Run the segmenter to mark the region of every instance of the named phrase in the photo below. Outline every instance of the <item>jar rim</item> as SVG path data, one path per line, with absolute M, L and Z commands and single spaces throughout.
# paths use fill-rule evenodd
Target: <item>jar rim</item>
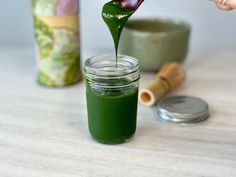
M 116 61 L 116 57 L 113 55 L 101 55 L 93 57 L 92 57 L 88 59 L 84 62 L 84 73 L 86 74 L 93 75 L 97 75 L 95 76 L 104 78 L 107 77 L 111 79 L 112 78 L 114 78 L 126 76 L 130 74 L 135 73 L 140 71 L 140 67 L 139 63 L 137 59 L 133 57 L 124 55 L 119 55 L 117 59 L 117 64 Z

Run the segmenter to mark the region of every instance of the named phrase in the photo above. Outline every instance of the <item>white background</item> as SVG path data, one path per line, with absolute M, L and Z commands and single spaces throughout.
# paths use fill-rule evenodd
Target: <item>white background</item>
M 228 12 L 219 11 L 212 2 L 207 0 L 145 0 L 138 12 L 136 12 L 133 18 L 146 17 L 157 17 L 159 16 L 176 18 L 185 20 L 192 24 L 191 50 L 200 50 L 204 49 L 209 50 L 216 49 L 220 49 L 224 50 L 226 48 L 236 49 L 236 11 Z M 31 0 L 10 0 L 4 1 L 2 0 L 0 6 L 0 46 L 17 46 L 32 46 L 33 42 L 33 33 L 31 9 Z M 101 18 L 101 9 L 106 0 L 81 0 L 81 11 L 82 43 L 83 49 L 88 49 L 111 50 L 112 48 L 112 42 L 111 37 L 106 27 Z

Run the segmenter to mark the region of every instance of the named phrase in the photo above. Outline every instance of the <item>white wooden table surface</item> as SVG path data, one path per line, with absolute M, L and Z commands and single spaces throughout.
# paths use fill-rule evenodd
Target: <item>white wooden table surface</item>
M 190 95 L 200 97 L 209 103 L 211 111 L 211 117 L 207 122 L 194 126 L 184 127 L 165 124 L 156 120 L 152 109 L 139 105 L 137 130 L 134 138 L 128 143 L 117 145 L 102 145 L 91 139 L 87 127 L 86 104 L 84 83 L 61 89 L 51 89 L 39 86 L 35 81 L 34 68 L 34 56 L 32 50 L 8 49 L 0 49 L 0 56 L 0 173 L 0 177 L 145 177 L 236 177 L 236 52 L 220 51 L 205 52 L 201 54 L 191 54 L 185 66 L 188 74 L 188 80 L 181 89 L 173 95 Z M 140 86 L 141 88 L 155 76 L 151 73 L 142 73 Z

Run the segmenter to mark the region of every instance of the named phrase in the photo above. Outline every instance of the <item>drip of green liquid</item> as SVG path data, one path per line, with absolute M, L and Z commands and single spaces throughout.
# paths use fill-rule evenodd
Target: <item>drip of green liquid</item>
M 132 14 L 136 11 L 134 10 L 130 10 L 124 9 L 120 3 L 118 2 L 112 1 L 107 3 L 103 6 L 103 8 L 102 15 L 103 19 L 107 25 L 112 35 L 114 43 L 116 58 L 116 62 L 117 64 L 118 53 L 118 49 L 121 32 L 122 32 L 123 28 Z

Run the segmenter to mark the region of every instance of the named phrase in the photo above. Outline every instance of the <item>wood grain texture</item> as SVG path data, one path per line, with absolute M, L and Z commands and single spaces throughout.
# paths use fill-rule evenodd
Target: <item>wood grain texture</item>
M 138 124 L 135 136 L 130 142 L 118 145 L 102 145 L 92 140 L 88 132 L 84 82 L 67 88 L 52 89 L 39 86 L 35 81 L 33 50 L 23 49 L 1 49 L 0 54 L 0 131 L 0 177 L 130 177 L 236 177 L 236 52 L 212 52 L 190 55 L 185 67 L 188 74 L 187 82 L 172 95 L 192 95 L 204 99 L 210 104 L 211 116 L 207 122 L 193 126 L 184 127 L 163 123 L 155 119 L 155 110 L 139 105 L 138 114 Z M 142 73 L 140 87 L 142 88 L 154 78 L 155 73 Z

